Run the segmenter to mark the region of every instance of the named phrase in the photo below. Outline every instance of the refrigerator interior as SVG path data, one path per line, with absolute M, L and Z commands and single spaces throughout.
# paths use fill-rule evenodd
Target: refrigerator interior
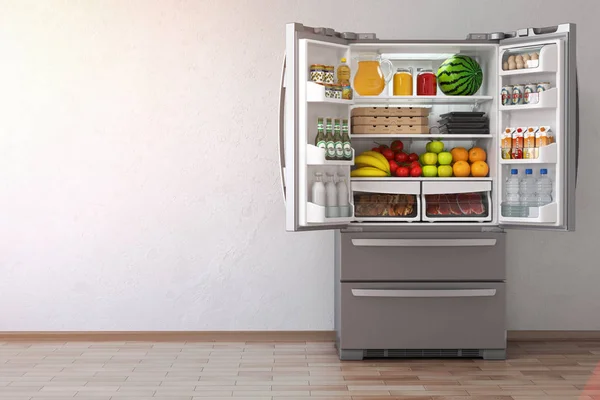
M 432 224 L 459 225 L 497 225 L 499 206 L 496 202 L 498 186 L 498 112 L 498 46 L 494 44 L 475 44 L 471 43 L 449 44 L 408 44 L 388 43 L 343 45 L 302 39 L 299 45 L 299 98 L 307 100 L 299 102 L 299 140 L 306 145 L 300 147 L 299 189 L 299 222 L 308 226 L 325 226 L 342 223 L 428 226 Z M 469 148 L 476 146 L 486 149 L 489 172 L 488 177 L 442 178 L 349 178 L 353 161 L 325 160 L 324 151 L 315 146 L 318 117 L 346 118 L 350 122 L 352 108 L 369 106 L 386 107 L 423 107 L 428 109 L 429 134 L 354 134 L 350 131 L 354 156 L 379 144 L 387 144 L 396 139 L 402 140 L 408 153 L 423 153 L 428 140 L 439 139 L 443 141 L 447 150 L 457 147 Z M 456 53 L 469 55 L 479 63 L 483 71 L 483 83 L 479 91 L 473 96 L 446 96 L 438 89 L 437 96 L 393 96 L 391 80 L 380 96 L 363 97 L 355 95 L 353 100 L 346 100 L 325 98 L 323 87 L 310 82 L 309 67 L 313 64 L 338 65 L 342 57 L 347 59 L 352 71 L 352 80 L 356 71 L 356 57 L 373 51 L 393 62 L 394 68 L 413 67 L 413 81 L 417 78 L 417 69 L 426 68 L 435 71 L 444 60 Z M 344 175 L 350 184 L 349 197 L 352 211 L 350 217 L 328 218 L 325 213 L 325 208 L 312 203 L 311 192 L 316 172 Z M 437 218 L 427 218 L 424 208 L 425 198 L 422 186 L 426 182 L 430 191 L 455 196 L 466 193 L 480 193 L 486 208 L 485 217 L 458 214 Z M 440 115 L 454 111 L 483 111 L 489 119 L 490 134 L 443 135 L 436 129 Z M 355 199 L 366 194 L 395 195 L 395 201 L 404 202 L 405 198 L 397 195 L 409 196 L 414 207 L 404 215 L 355 216 Z

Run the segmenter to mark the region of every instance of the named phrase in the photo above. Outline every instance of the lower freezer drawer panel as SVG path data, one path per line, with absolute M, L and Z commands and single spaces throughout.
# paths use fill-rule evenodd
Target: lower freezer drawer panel
M 371 282 L 392 281 L 505 281 L 505 233 L 470 233 L 466 232 L 426 233 L 351 232 L 343 232 L 339 237 L 341 244 L 339 255 L 341 262 L 341 281 Z
M 465 283 L 341 283 L 340 322 L 339 340 L 341 349 L 505 349 L 505 283 Z

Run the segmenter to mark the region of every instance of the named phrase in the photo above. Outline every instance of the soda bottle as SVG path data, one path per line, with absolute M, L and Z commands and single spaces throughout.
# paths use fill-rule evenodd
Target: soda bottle
M 344 159 L 347 160 L 351 160 L 352 158 L 352 152 L 351 141 L 349 136 L 348 121 L 347 119 L 343 119 L 342 122 L 342 137 L 343 151 Z
M 341 123 L 340 119 L 335 119 L 334 122 L 334 138 L 335 154 L 335 158 L 338 160 L 344 160 L 344 153 L 342 137 L 341 130 Z
M 315 141 L 315 145 L 320 148 L 326 150 L 326 143 L 325 138 L 323 117 L 318 117 L 317 126 L 317 135 Z

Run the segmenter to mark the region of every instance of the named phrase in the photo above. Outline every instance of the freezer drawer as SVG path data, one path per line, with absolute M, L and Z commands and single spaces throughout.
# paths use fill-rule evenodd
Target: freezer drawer
M 341 243 L 339 256 L 341 261 L 341 281 L 356 281 L 361 282 L 390 281 L 505 281 L 505 233 L 499 233 L 415 233 L 408 234 L 390 233 L 343 233 L 338 236 Z
M 341 283 L 340 324 L 338 334 L 339 348 L 343 350 L 368 350 L 381 349 L 397 351 L 411 349 L 459 349 L 500 350 L 505 349 L 505 283 L 475 283 Z

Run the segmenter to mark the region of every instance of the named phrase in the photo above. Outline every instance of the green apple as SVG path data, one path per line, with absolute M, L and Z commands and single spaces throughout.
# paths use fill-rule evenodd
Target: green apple
M 422 168 L 422 170 L 423 176 L 428 177 L 436 177 L 437 175 L 438 170 L 436 166 L 434 165 L 427 165 Z
M 438 160 L 438 155 L 432 152 L 428 152 L 423 155 L 423 157 L 422 164 L 427 165 L 436 165 Z
M 422 153 L 421 155 L 420 153 L 419 160 L 419 161 L 421 165 L 425 165 L 424 158 L 426 153 Z
M 452 166 L 448 165 L 441 165 L 437 167 L 437 170 L 438 176 L 443 177 L 451 177 L 453 174 L 453 170 Z
M 450 165 L 452 162 L 453 158 L 451 153 L 449 152 L 440 152 L 438 155 L 438 163 L 441 165 Z
M 437 153 L 435 154 L 442 152 L 444 149 L 444 143 L 440 141 L 430 141 L 426 146 L 427 151 L 430 152 Z

